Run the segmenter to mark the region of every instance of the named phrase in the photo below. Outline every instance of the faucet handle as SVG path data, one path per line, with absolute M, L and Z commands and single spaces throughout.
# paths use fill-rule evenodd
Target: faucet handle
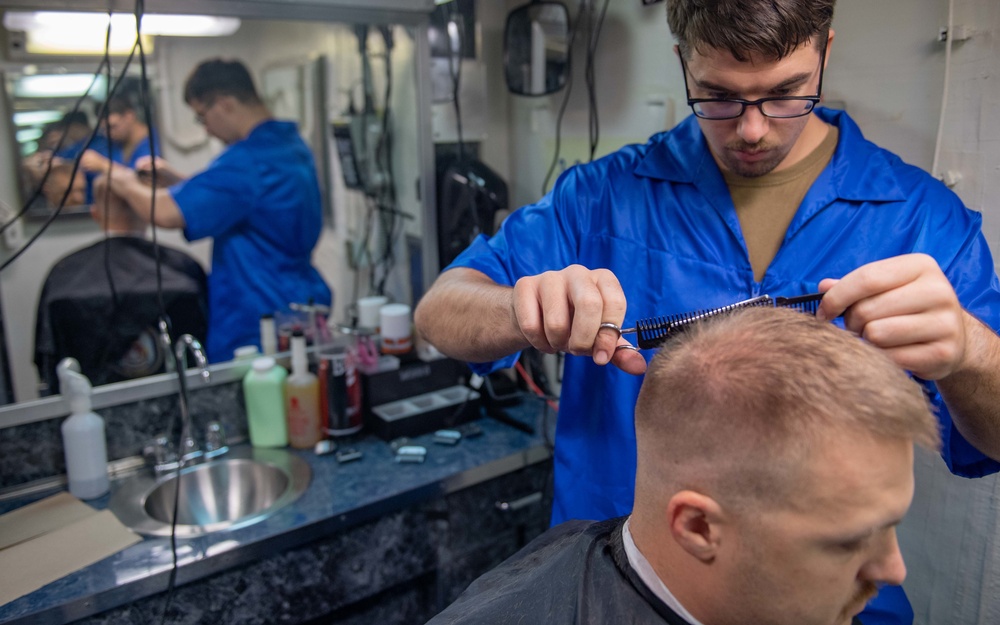
M 143 455 L 147 462 L 155 467 L 161 467 L 177 461 L 177 454 L 173 447 L 172 443 L 166 435 L 161 433 L 145 445 L 143 451 Z
M 206 430 L 204 451 L 206 457 L 212 457 L 223 454 L 228 450 L 224 428 L 220 422 L 216 421 L 212 421 L 208 423 Z

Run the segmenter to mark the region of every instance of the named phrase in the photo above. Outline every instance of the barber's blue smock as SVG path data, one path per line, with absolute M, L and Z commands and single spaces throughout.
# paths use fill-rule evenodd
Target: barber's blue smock
M 140 142 L 126 160 L 121 146 L 109 142 L 106 136 L 99 134 L 94 138 L 89 148 L 117 163 L 122 164 L 134 169 L 137 162 L 143 156 L 160 155 L 159 142 L 154 142 L 155 151 L 151 152 L 148 138 Z M 71 161 L 75 159 L 83 149 L 87 141 L 84 139 L 55 153 L 55 156 Z M 86 200 L 88 204 L 93 202 L 93 183 L 99 174 L 89 172 L 85 174 L 87 186 L 86 195 Z
M 142 140 L 134 149 L 127 159 L 124 156 L 122 146 L 109 141 L 105 135 L 97 135 L 89 148 L 94 150 L 103 156 L 117 163 L 122 164 L 134 169 L 137 162 L 140 158 L 153 155 L 150 149 L 150 143 L 148 138 Z M 155 141 L 155 154 L 160 155 L 159 143 Z M 82 144 L 69 149 L 75 149 L 78 151 Z
M 805 196 L 761 282 L 756 282 L 730 193 L 693 116 L 643 145 L 628 146 L 596 162 L 571 168 L 560 177 L 553 191 L 536 203 L 512 213 L 494 238 L 479 237 L 452 265 L 477 269 L 501 285 L 513 285 L 517 279 L 574 264 L 611 270 L 619 279 L 628 303 L 624 326 L 634 326 L 636 319 L 721 306 L 763 294 L 790 296 L 816 292 L 821 279 L 838 278 L 869 262 L 918 251 L 933 256 L 952 283 L 964 308 L 995 329 L 1000 328 L 1000 288 L 990 252 L 981 231 L 981 215 L 965 208 L 956 195 L 926 173 L 866 140 L 847 113 L 818 109 L 818 116 L 839 128 L 839 143 L 832 159 Z M 555 451 L 555 494 L 552 524 L 572 519 L 606 519 L 628 514 L 632 509 L 636 454 L 633 413 L 642 378 L 626 374 L 613 366 L 597 367 L 590 358 L 566 355 Z M 971 478 L 998 471 L 1000 465 L 977 451 L 957 432 L 939 395 L 937 399 L 944 459 L 952 472 Z M 912 622 L 912 612 L 900 588 L 886 588 L 862 617 L 866 625 Z M 480 373 L 514 365 L 515 356 L 473 367 Z
M 259 321 L 262 314 L 289 310 L 289 303 L 331 304 L 331 291 L 311 263 L 311 255 L 322 229 L 322 205 L 319 185 L 313 156 L 292 122 L 269 120 L 256 126 L 246 138 L 231 145 L 201 173 L 172 187 L 170 192 L 185 220 L 184 236 L 190 241 L 213 236 L 212 268 L 209 278 L 209 328 L 207 344 L 208 358 L 213 361 L 232 359 L 235 348 L 245 345 L 260 345 Z

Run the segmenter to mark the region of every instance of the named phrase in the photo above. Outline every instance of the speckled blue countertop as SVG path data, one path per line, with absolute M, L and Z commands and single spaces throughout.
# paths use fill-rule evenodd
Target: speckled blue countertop
M 533 435 L 489 418 L 477 420 L 483 435 L 464 439 L 456 446 L 433 444 L 431 435 L 412 438 L 413 444 L 426 446 L 428 453 L 424 464 L 397 464 L 388 443 L 369 435 L 349 443 L 364 454 L 361 460 L 340 465 L 332 455 L 317 456 L 310 452 L 296 452 L 310 464 L 312 476 L 308 489 L 298 500 L 260 522 L 243 528 L 178 540 L 178 586 L 239 565 L 307 543 L 387 513 L 515 471 L 550 457 L 541 435 Z M 170 538 L 146 538 L 141 542 L 1 607 L 0 623 L 65 623 L 165 591 L 171 568 Z M 537 406 L 533 403 L 507 410 L 509 415 L 541 432 Z M 1 513 L 54 493 L 49 492 L 2 506 Z M 96 508 L 107 508 L 109 496 L 88 502 Z

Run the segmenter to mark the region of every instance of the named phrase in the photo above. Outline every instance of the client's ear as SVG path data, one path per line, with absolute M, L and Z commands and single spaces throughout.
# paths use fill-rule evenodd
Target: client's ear
M 723 531 L 723 523 L 725 516 L 721 506 L 712 498 L 697 492 L 686 490 L 675 493 L 668 502 L 667 511 L 667 519 L 672 537 L 686 552 L 705 563 L 711 563 L 717 555 Z

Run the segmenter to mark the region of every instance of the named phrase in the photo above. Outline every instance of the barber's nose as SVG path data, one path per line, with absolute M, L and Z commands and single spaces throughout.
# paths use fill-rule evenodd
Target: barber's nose
M 738 133 L 741 139 L 749 144 L 756 144 L 766 135 L 769 130 L 769 119 L 762 114 L 758 106 L 747 106 L 742 116 L 740 117 L 738 127 Z
M 902 555 L 899 549 L 898 541 L 894 530 L 887 538 L 880 553 L 862 569 L 860 576 L 869 581 L 882 584 L 901 585 L 905 579 L 907 571 Z

